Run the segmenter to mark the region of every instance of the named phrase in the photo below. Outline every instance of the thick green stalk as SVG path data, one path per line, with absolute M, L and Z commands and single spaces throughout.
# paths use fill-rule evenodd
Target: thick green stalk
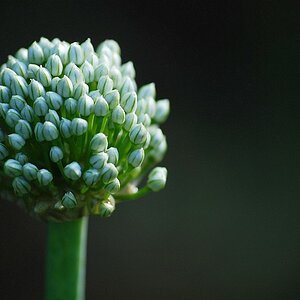
M 83 300 L 85 297 L 85 279 L 86 257 L 86 248 L 87 236 L 88 218 L 84 217 L 74 221 L 61 223 L 49 222 L 48 227 L 47 259 L 46 264 L 46 300 Z

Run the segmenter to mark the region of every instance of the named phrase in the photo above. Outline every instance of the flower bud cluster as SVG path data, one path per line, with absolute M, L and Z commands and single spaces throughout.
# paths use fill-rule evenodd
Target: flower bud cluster
M 89 38 L 82 43 L 75 42 L 70 43 L 56 39 L 51 41 L 42 37 L 39 42 L 33 42 L 27 49 L 22 48 L 13 56 L 9 56 L 8 61 L 0 68 L 0 196 L 15 194 L 15 199 L 32 214 L 47 220 L 69 220 L 88 214 L 108 216 L 115 210 L 115 204 L 123 200 L 137 198 L 149 191 L 159 191 L 166 185 L 167 170 L 163 168 L 152 168 L 162 160 L 167 149 L 166 139 L 159 126 L 168 118 L 170 108 L 168 99 L 156 100 L 156 90 L 153 82 L 138 88 L 135 79 L 136 73 L 132 61 L 122 63 L 120 47 L 116 41 L 106 39 L 95 50 Z M 141 188 L 132 188 L 149 172 L 147 184 Z

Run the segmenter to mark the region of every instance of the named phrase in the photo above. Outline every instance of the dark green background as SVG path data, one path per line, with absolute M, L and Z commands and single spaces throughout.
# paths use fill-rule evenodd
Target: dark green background
M 300 40 L 299 3 L 284 1 L 164 1 L 154 2 L 112 1 L 84 2 L 58 1 L 17 4 L 11 1 L 1 7 L 0 53 L 2 62 L 6 56 L 43 35 L 52 38 L 57 36 L 68 41 L 82 41 L 88 37 L 96 44 L 106 38 L 114 38 L 121 44 L 124 60 L 134 60 L 139 84 L 155 81 L 159 97 L 170 97 L 173 112 L 164 127 L 169 143 L 169 152 L 163 164 L 168 167 L 169 175 L 167 188 L 140 201 L 120 205 L 114 215 L 108 219 L 90 218 L 88 249 L 87 299 L 300 299 L 299 175 L 300 151 Z M 43 294 L 43 281 L 46 226 L 28 217 L 11 203 L 2 201 L 0 208 L 0 299 L 41 299 Z

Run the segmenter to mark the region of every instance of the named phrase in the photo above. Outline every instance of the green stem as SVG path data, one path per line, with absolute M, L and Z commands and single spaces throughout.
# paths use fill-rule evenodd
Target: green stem
M 84 300 L 85 296 L 85 279 L 86 257 L 86 246 L 87 238 L 88 218 L 84 217 L 74 221 L 61 223 L 49 222 L 48 225 L 48 238 L 46 268 L 46 300 Z

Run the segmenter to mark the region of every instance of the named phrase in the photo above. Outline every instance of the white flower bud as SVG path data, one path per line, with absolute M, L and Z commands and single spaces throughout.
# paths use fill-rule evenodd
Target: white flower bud
M 132 79 L 134 79 L 136 74 L 135 71 L 133 63 L 130 61 L 126 63 L 121 66 L 121 72 L 124 77 L 127 76 L 131 78 Z
M 45 121 L 43 125 L 42 132 L 43 139 L 47 141 L 51 141 L 57 139 L 59 135 L 59 133 L 55 125 L 52 123 L 48 121 Z
M 123 108 L 119 105 L 115 107 L 112 112 L 112 122 L 116 124 L 121 125 L 125 122 L 125 113 L 123 109 Z
M 68 61 L 68 54 L 69 46 L 65 43 L 61 42 L 57 44 L 51 49 L 51 54 L 57 54 L 61 60 L 62 64 L 66 64 Z
M 84 81 L 84 77 L 81 70 L 75 64 L 71 62 L 66 67 L 64 71 L 64 74 L 69 77 L 73 84 L 74 85 L 78 84 L 80 82 Z
M 101 96 L 100 92 L 98 91 L 100 90 L 93 90 L 95 91 L 91 91 L 87 94 L 94 100 L 95 103 L 96 98 Z
M 104 187 L 106 191 L 110 193 L 110 194 L 114 194 L 118 192 L 120 189 L 120 180 L 119 182 L 118 178 L 115 178 L 114 180 L 109 183 Z
M 46 115 L 49 109 L 44 97 L 39 97 L 34 101 L 33 106 L 34 111 L 37 116 L 41 117 Z
M 95 184 L 99 180 L 100 174 L 96 169 L 90 169 L 86 171 L 83 175 L 83 179 L 86 184 L 86 185 L 91 186 Z
M 129 135 L 130 141 L 134 144 L 138 145 L 141 144 L 145 142 L 147 137 L 147 130 L 144 125 L 140 123 L 141 124 L 138 124 L 134 125 L 130 131 Z
M 131 79 L 129 79 L 131 78 L 127 76 L 124 78 L 119 91 L 121 96 L 121 97 L 127 93 L 130 92 L 135 92 L 134 84 L 133 83 Z
M 19 176 L 15 178 L 14 179 L 12 182 L 12 186 L 14 190 L 14 192 L 18 195 L 22 195 L 26 194 L 30 192 L 31 188 L 30 184 L 21 176 Z
M 113 89 L 113 82 L 111 78 L 108 77 L 110 76 L 105 75 L 100 77 L 97 85 L 97 89 L 99 90 L 102 95 L 106 95 L 107 93 Z
M 52 162 L 56 163 L 62 160 L 64 156 L 62 151 L 61 148 L 57 147 L 58 146 L 55 146 L 51 147 L 49 155 Z
M 60 58 L 57 54 L 52 54 L 48 59 L 46 64 L 46 68 L 49 70 L 52 76 L 59 76 L 62 74 L 63 70 L 63 66 L 62 62 Z
M 63 101 L 62 97 L 58 94 L 54 92 L 50 91 L 48 91 L 45 96 L 46 103 L 48 104 L 49 108 L 56 110 L 59 110 L 63 103 Z
M 23 175 L 27 180 L 31 181 L 36 179 L 37 178 L 38 168 L 34 165 L 31 163 L 26 163 L 23 167 Z
M 84 53 L 82 49 L 78 43 L 76 42 L 75 42 L 70 45 L 68 54 L 69 60 L 77 65 L 81 65 L 84 61 Z
M 94 79 L 95 81 L 99 81 L 100 77 L 105 76 L 106 76 L 110 73 L 109 72 L 107 65 L 103 64 L 101 64 L 95 69 L 94 74 Z
M 153 158 L 155 162 L 160 162 L 163 158 L 167 150 L 167 143 L 165 137 L 160 144 L 157 147 L 150 150 L 148 155 Z
M 81 167 L 77 162 L 73 162 L 64 167 L 64 172 L 65 176 L 70 179 L 76 181 L 74 180 L 78 180 L 81 176 L 82 172 L 81 171 Z
M 130 131 L 133 126 L 136 125 L 137 121 L 137 117 L 135 113 L 128 113 L 130 114 L 126 114 L 125 119 L 125 121 L 123 125 L 124 130 L 129 131 Z
M 58 83 L 60 80 L 60 78 L 58 77 L 54 77 L 53 79 L 52 77 L 51 84 L 51 88 L 53 92 L 57 92 L 57 87 Z
M 142 148 L 138 149 L 137 149 L 131 152 L 128 157 L 128 162 L 131 166 L 135 168 L 139 167 L 142 163 L 144 159 L 145 156 L 144 149 Z
M 29 139 L 32 135 L 32 130 L 30 124 L 25 120 L 19 120 L 16 125 L 15 128 L 15 132 L 20 135 L 24 140 Z
M 6 67 L 10 68 L 11 70 L 12 68 L 12 67 L 17 61 L 17 59 L 11 55 L 8 55 L 8 59 L 6 63 Z
M 14 109 L 9 109 L 6 113 L 6 115 L 5 120 L 8 126 L 12 128 L 15 127 L 15 126 L 20 119 L 21 119 L 21 115 Z
M 111 79 L 112 79 L 114 84 L 113 83 L 114 88 L 118 88 L 122 82 L 122 75 L 118 68 L 114 66 L 113 65 L 109 72 L 109 75 Z
M 22 173 L 22 166 L 20 162 L 14 159 L 9 159 L 4 163 L 4 167 L 3 167 L 5 174 L 11 177 L 16 177 L 21 175 Z
M 119 45 L 116 41 L 111 39 L 108 39 L 106 40 L 99 45 L 97 49 L 97 53 L 103 49 L 105 47 L 109 48 L 113 53 L 115 53 L 120 54 L 121 52 L 120 46 Z
M 81 116 L 88 116 L 93 112 L 94 106 L 94 102 L 92 98 L 86 94 L 82 96 L 81 96 L 79 100 L 78 101 L 78 105 L 77 109 Z
M 71 137 L 72 134 L 71 129 L 71 121 L 67 119 L 63 118 L 62 119 L 60 123 L 60 127 L 59 125 L 60 132 L 62 136 L 62 137 L 67 139 L 67 138 Z
M 28 63 L 28 50 L 24 48 L 20 48 L 16 53 L 15 56 L 17 59 L 25 63 Z
M 108 161 L 108 154 L 104 152 L 100 152 L 90 157 L 89 162 L 94 169 L 101 169 Z
M 118 164 L 119 157 L 119 153 L 117 148 L 111 147 L 110 148 L 106 150 L 108 151 L 106 152 L 108 155 L 108 161 L 106 162 L 116 165 Z
M 17 75 L 13 77 L 11 83 L 11 88 L 12 94 L 17 95 L 19 95 L 25 98 L 28 96 L 29 91 L 29 87 L 26 81 L 23 77 Z
M 18 75 L 24 77 L 26 80 L 27 76 L 27 68 L 26 64 L 18 60 L 12 65 L 12 70 Z
M 148 98 L 145 98 L 146 107 L 146 111 L 145 111 L 152 119 L 155 115 L 156 111 L 156 103 L 154 99 L 155 98 L 150 97 L 146 97 Z
M 92 65 L 87 61 L 85 61 L 81 66 L 80 68 L 82 72 L 86 83 L 89 83 L 94 81 L 94 69 Z
M 54 44 L 50 42 L 47 38 L 41 37 L 39 43 L 39 44 L 43 51 L 45 59 L 47 59 L 51 54 L 51 50 L 54 46 Z
M 151 127 L 151 132 L 150 130 L 151 136 L 151 144 L 150 142 L 151 147 L 155 148 L 159 146 L 160 144 L 165 138 L 161 129 L 157 127 Z
M 47 113 L 45 117 L 45 121 L 48 121 L 52 123 L 57 127 L 59 127 L 60 123 L 60 118 L 58 114 L 55 110 L 51 110 L 51 108 L 48 113 Z
M 86 41 L 81 44 L 81 48 L 83 51 L 85 59 L 88 59 L 94 52 L 94 48 L 91 42 L 90 38 L 89 37 Z
M 150 131 L 147 131 L 147 135 L 146 140 L 143 144 L 143 148 L 146 149 L 149 147 L 151 140 L 151 136 L 149 132 Z
M 11 96 L 11 92 L 9 88 L 5 86 L 0 86 L 0 103 L 9 103 Z
M 51 172 L 46 169 L 42 169 L 38 171 L 37 175 L 37 179 L 40 185 L 45 186 L 49 185 L 52 181 L 53 180 L 53 176 Z
M 20 152 L 15 155 L 15 159 L 21 163 L 21 165 L 23 165 L 27 163 L 28 162 L 28 158 L 27 155 L 26 155 L 23 153 Z
M 72 192 L 69 192 L 65 193 L 62 199 L 61 204 L 66 208 L 73 208 L 77 206 L 77 201 L 73 193 Z
M 31 81 L 29 85 L 28 86 L 28 92 L 29 96 L 33 101 L 37 98 L 41 96 L 45 96 L 45 90 L 42 84 L 36 80 L 35 79 L 31 79 Z
M 2 143 L 0 143 L 0 160 L 2 160 L 6 158 L 9 154 L 9 152 L 6 146 Z
M 34 63 L 39 65 L 43 63 L 44 61 L 44 54 L 42 49 L 37 42 L 33 42 L 33 43 L 28 49 L 28 62 L 30 63 Z
M 135 92 L 131 92 L 124 94 L 121 99 L 121 105 L 126 113 L 131 113 L 136 111 L 137 105 L 137 96 Z
M 76 100 L 72 98 L 69 98 L 64 101 L 64 105 L 67 113 L 74 115 L 77 110 L 77 102 Z
M 8 87 L 11 87 L 12 81 L 15 76 L 17 76 L 17 74 L 12 70 L 8 68 L 4 68 L 1 72 L 0 74 L 1 82 L 4 85 Z
M 88 125 L 87 121 L 81 118 L 74 118 L 71 123 L 71 129 L 72 135 L 74 135 L 79 136 L 83 134 L 87 131 Z
M 99 97 L 96 97 L 94 108 L 94 112 L 96 116 L 100 116 L 103 117 L 107 115 L 109 111 L 109 107 L 107 101 L 101 96 L 97 96 Z
M 93 53 L 90 55 L 91 56 L 85 59 L 94 67 L 92 68 L 96 68 L 99 64 L 99 60 L 98 56 L 94 53 Z
M 147 114 L 140 114 L 138 118 L 137 123 L 141 123 L 146 127 L 150 126 L 151 124 L 151 119 L 149 115 Z
M 90 142 L 90 147 L 92 151 L 98 152 L 105 151 L 107 150 L 108 142 L 107 138 L 103 133 L 99 133 L 95 135 L 94 136 Z
M 0 115 L 4 120 L 6 117 L 7 113 L 10 108 L 10 105 L 6 103 L 0 103 Z
M 71 97 L 73 94 L 73 84 L 71 80 L 65 75 L 64 76 L 62 79 L 60 79 L 57 85 L 57 93 L 66 98 Z
M 34 130 L 36 140 L 39 142 L 44 141 L 43 132 L 42 134 L 43 130 L 43 124 L 39 122 L 37 123 L 36 124 Z
M 34 116 L 35 118 L 33 108 L 29 105 L 26 104 L 24 108 L 22 109 L 21 114 L 22 118 L 29 122 L 33 122 L 34 120 Z
M 167 169 L 162 167 L 155 167 L 150 173 L 148 177 L 147 185 L 151 190 L 156 192 L 164 188 L 166 184 L 167 174 Z
M 79 99 L 82 96 L 86 94 L 88 94 L 89 90 L 89 86 L 85 83 L 83 82 L 79 82 L 79 83 L 75 85 L 74 90 L 74 97 L 75 99 Z
M 49 87 L 51 84 L 52 77 L 49 71 L 45 68 L 41 66 L 40 66 L 36 74 L 36 77 L 39 82 L 45 87 Z
M 13 95 L 10 100 L 9 103 L 11 108 L 12 108 L 20 112 L 25 106 L 27 104 L 24 98 L 18 95 Z
M 112 163 L 108 163 L 104 165 L 104 166 L 101 170 L 100 175 L 101 173 L 102 180 L 104 184 L 107 184 L 113 181 L 118 175 L 118 171 L 116 167 Z
M 110 201 L 102 201 L 100 205 L 100 216 L 103 217 L 108 217 L 112 214 L 115 209 L 115 204 Z
M 118 90 L 114 89 L 115 90 L 112 90 L 105 94 L 105 97 L 104 97 L 108 104 L 110 108 L 110 109 L 114 109 L 115 107 L 119 105 L 120 98 L 120 94 L 119 94 Z
M 27 77 L 30 79 L 36 79 L 36 76 L 39 69 L 39 66 L 35 64 L 29 64 L 27 68 Z
M 156 96 L 156 90 L 155 85 L 154 83 L 150 83 L 141 87 L 138 92 L 138 99 L 140 99 L 150 97 L 155 98 Z

